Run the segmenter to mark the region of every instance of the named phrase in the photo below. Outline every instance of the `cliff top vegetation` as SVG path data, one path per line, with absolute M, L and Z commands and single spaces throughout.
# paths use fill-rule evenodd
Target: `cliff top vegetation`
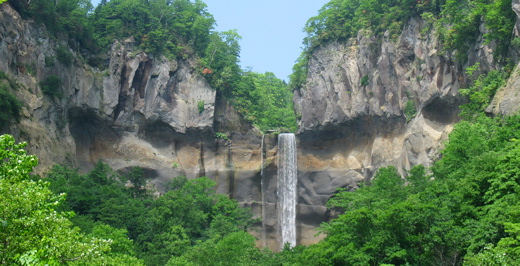
M 514 25 L 515 15 L 511 8 L 511 0 L 367 0 L 332 0 L 322 8 L 317 16 L 309 19 L 304 28 L 307 36 L 304 40 L 304 50 L 293 68 L 293 73 L 290 77 L 290 85 L 293 90 L 303 85 L 307 74 L 306 66 L 309 56 L 316 47 L 336 41 L 346 42 L 351 38 L 355 38 L 362 29 L 366 34 L 380 36 L 383 32 L 388 32 L 391 38 L 396 38 L 404 25 L 411 17 L 422 17 L 428 25 L 426 29 L 434 29 L 440 40 L 445 51 L 456 51 L 456 58 L 460 61 L 465 61 L 467 48 L 479 37 L 481 22 L 488 30 L 483 37 L 489 42 L 494 41 L 497 45 L 496 54 L 504 58 L 512 38 L 511 32 Z
M 145 52 L 157 58 L 164 57 L 168 59 L 185 60 L 189 58 L 196 60 L 195 70 L 208 81 L 217 92 L 225 97 L 250 121 L 263 130 L 281 128 L 292 131 L 296 131 L 296 119 L 293 111 L 292 96 L 286 84 L 271 73 L 259 74 L 239 67 L 240 57 L 240 37 L 235 30 L 220 32 L 214 30 L 215 20 L 207 10 L 206 4 L 199 0 L 104 0 L 94 8 L 89 0 L 62 0 L 58 1 L 36 0 L 9 0 L 10 4 L 24 17 L 45 25 L 52 35 L 59 40 L 65 40 L 68 46 L 83 56 L 90 65 L 102 69 L 107 67 L 100 55 L 107 52 L 115 40 L 123 41 L 130 38 L 135 42 L 136 50 Z

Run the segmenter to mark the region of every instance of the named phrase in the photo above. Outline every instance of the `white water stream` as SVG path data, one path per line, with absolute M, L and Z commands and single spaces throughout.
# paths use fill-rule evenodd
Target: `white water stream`
M 297 189 L 297 173 L 296 144 L 295 135 L 291 133 L 279 134 L 278 145 L 278 185 L 278 211 L 279 223 L 281 227 L 282 243 L 281 249 L 288 242 L 293 248 L 296 244 L 296 211 Z
M 260 152 L 261 158 L 261 168 L 260 172 L 261 182 L 261 186 L 262 214 L 262 243 L 263 247 L 267 247 L 266 240 L 266 226 L 265 222 L 266 216 L 266 204 L 264 195 L 265 195 L 264 173 L 265 163 L 264 158 L 265 160 L 265 152 L 264 147 L 265 139 L 265 135 L 262 135 L 262 140 Z

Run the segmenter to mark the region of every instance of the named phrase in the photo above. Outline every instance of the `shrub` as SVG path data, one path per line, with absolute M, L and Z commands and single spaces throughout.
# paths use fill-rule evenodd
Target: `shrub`
M 50 67 L 54 66 L 55 62 L 55 58 L 51 56 L 45 56 L 45 65 L 46 67 Z
M 469 102 L 461 107 L 461 116 L 465 119 L 471 120 L 473 116 L 478 116 L 479 113 L 485 110 L 485 108 L 489 105 L 495 94 L 502 86 L 504 86 L 509 76 L 509 69 L 504 69 L 502 70 L 493 70 L 486 74 L 481 74 L 474 80 L 472 85 L 468 88 L 460 89 L 461 94 L 468 97 Z M 477 64 L 467 68 L 466 72 L 469 76 L 473 76 L 475 72 L 481 67 Z
M 406 103 L 405 107 L 403 111 L 404 114 L 407 122 L 411 121 L 415 116 L 417 112 L 414 101 L 411 99 L 409 99 Z
M 199 102 L 198 100 L 198 104 L 197 102 L 199 114 L 201 114 L 204 110 L 205 103 L 204 100 L 200 100 Z
M 226 133 L 218 132 L 215 133 L 215 138 L 219 139 L 228 140 L 228 137 Z
M 361 82 L 361 86 L 367 86 L 369 82 L 369 79 L 367 75 L 366 75 L 362 77 Z
M 62 46 L 59 46 L 56 51 L 58 61 L 59 61 L 65 65 L 70 67 L 73 61 L 73 57 L 72 53 Z
M 9 76 L 4 72 L 2 71 L 0 71 L 0 80 L 6 80 L 9 84 L 9 86 L 13 89 L 18 89 L 18 85 L 16 81 L 16 80 Z
M 0 110 L 2 110 L 0 113 L 0 128 L 9 123 L 14 119 L 18 122 L 20 118 L 21 103 L 9 90 L 5 85 L 0 85 Z
M 45 95 L 47 95 L 52 98 L 52 97 L 56 97 L 61 99 L 63 97 L 63 93 L 61 89 L 62 84 L 61 79 L 57 76 L 53 75 L 48 77 L 43 81 L 40 84 L 42 91 Z

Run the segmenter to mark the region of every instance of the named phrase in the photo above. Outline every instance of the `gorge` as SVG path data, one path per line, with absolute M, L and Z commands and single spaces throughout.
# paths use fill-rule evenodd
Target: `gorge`
M 364 30 L 346 41 L 335 41 L 316 47 L 309 56 L 306 79 L 294 92 L 293 100 L 298 120 L 298 130 L 295 135 L 272 133 L 264 134 L 230 103 L 223 94 L 211 87 L 210 78 L 201 73 L 195 56 L 173 59 L 140 50 L 134 38 L 114 41 L 102 57 L 106 64 L 104 69 L 88 65 L 78 52 L 47 33 L 45 27 L 33 21 L 24 19 L 9 3 L 0 4 L 0 70 L 18 81 L 20 88 L 13 93 L 24 103 L 19 124 L 4 125 L 1 130 L 29 143 L 28 151 L 41 159 L 35 173 L 44 174 L 55 164 L 65 164 L 88 171 L 101 159 L 117 171 L 126 171 L 136 166 L 142 168 L 150 185 L 156 188 L 157 195 L 164 192 L 166 184 L 174 177 L 185 176 L 189 179 L 206 176 L 217 183 L 215 190 L 237 200 L 242 206 L 252 208 L 255 217 L 263 221 L 249 232 L 258 239 L 258 245 L 278 250 L 287 242 L 292 246 L 315 244 L 326 236 L 317 234 L 316 228 L 337 215 L 325 205 L 340 187 L 350 191 L 371 180 L 378 169 L 393 165 L 404 177 L 415 164 L 429 166 L 441 156 L 439 152 L 455 124 L 459 121 L 460 105 L 468 101 L 459 91 L 468 86 L 474 78 L 464 70 L 469 66 L 480 65 L 477 75 L 500 69 L 505 63 L 495 56 L 496 43 L 485 41 L 486 30 L 483 24 L 474 42 L 470 43 L 466 62 L 457 61 L 453 52 L 445 51 L 435 29 L 419 15 L 405 21 L 401 32 L 394 38 L 387 33 L 377 37 Z M 520 108 L 518 49 L 510 46 L 508 56 L 514 64 L 507 85 L 499 90 L 487 110 L 489 114 L 515 114 Z M 50 97 L 42 91 L 41 82 L 52 76 L 60 77 L 63 98 Z M 59 47 L 65 47 L 74 57 L 71 64 L 57 62 L 50 64 L 47 59 L 58 56 Z M 513 37 L 520 37 L 520 1 L 512 0 L 512 7 L 517 16 Z M 405 114 L 406 106 L 411 106 L 414 114 Z M 281 192 L 284 185 L 290 185 L 288 194 Z

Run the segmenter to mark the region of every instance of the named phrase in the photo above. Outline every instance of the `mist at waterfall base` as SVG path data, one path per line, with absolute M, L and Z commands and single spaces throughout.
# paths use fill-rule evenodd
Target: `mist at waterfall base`
M 296 144 L 295 135 L 291 133 L 284 133 L 279 135 L 278 144 L 279 149 L 278 154 L 278 216 L 281 233 L 281 249 L 287 242 L 292 247 L 296 246 L 296 211 L 297 189 L 297 172 L 296 149 Z

